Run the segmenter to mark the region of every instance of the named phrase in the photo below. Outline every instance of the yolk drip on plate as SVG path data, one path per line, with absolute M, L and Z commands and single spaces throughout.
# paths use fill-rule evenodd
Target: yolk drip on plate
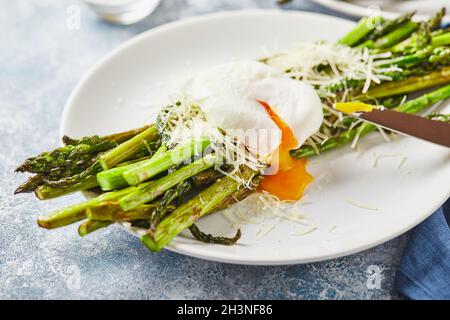
M 276 196 L 281 200 L 298 200 L 301 198 L 305 188 L 313 179 L 311 175 L 306 171 L 306 159 L 296 159 L 290 156 L 289 151 L 297 147 L 297 140 L 292 130 L 272 109 L 267 103 L 257 100 L 266 110 L 271 118 L 281 131 L 282 135 L 280 144 L 272 156 L 272 166 L 278 166 L 278 171 L 272 175 L 266 175 L 259 186 L 257 191 L 266 191 Z

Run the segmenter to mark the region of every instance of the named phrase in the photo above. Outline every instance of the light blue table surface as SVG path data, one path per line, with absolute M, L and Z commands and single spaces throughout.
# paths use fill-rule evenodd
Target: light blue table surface
M 39 214 L 81 199 L 80 194 L 41 203 L 29 195 L 12 196 L 14 189 L 25 177 L 13 173 L 15 166 L 26 157 L 57 146 L 60 119 L 66 99 L 81 76 L 106 53 L 133 36 L 158 25 L 189 16 L 226 9 L 263 8 L 277 7 L 275 0 L 164 0 L 153 14 L 138 24 L 126 27 L 111 25 L 98 20 L 94 14 L 78 1 L 30 0 L 0 0 L 0 127 L 0 298 L 7 299 L 212 299 L 394 299 L 398 297 L 393 288 L 393 279 L 407 239 L 405 235 L 368 251 L 340 259 L 305 265 L 268 267 L 241 266 L 210 262 L 188 257 L 165 251 L 158 254 L 150 254 L 136 238 L 117 228 L 110 228 L 81 239 L 77 234 L 75 226 L 49 232 L 36 227 L 36 218 Z M 306 0 L 295 0 L 282 8 L 337 14 Z M 67 20 L 73 5 L 81 8 L 81 26 L 79 30 L 69 30 Z M 374 286 L 369 276 L 371 268 L 382 271 L 381 287 Z

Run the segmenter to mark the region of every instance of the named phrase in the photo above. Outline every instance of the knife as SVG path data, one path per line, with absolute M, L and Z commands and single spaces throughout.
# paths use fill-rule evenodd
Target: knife
M 450 123 L 432 120 L 418 116 L 397 111 L 374 109 L 372 111 L 366 112 L 351 113 L 350 115 L 368 122 L 398 133 L 414 137 L 437 144 L 449 147 L 450 149 Z

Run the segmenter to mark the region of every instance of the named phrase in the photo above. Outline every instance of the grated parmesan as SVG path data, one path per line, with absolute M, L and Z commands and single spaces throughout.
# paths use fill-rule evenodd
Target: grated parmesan
M 270 233 L 273 229 L 267 230 L 268 226 L 273 225 L 281 221 L 285 221 L 306 228 L 313 226 L 312 222 L 308 220 L 304 214 L 300 212 L 299 207 L 308 204 L 303 200 L 307 198 L 307 194 L 301 201 L 282 201 L 275 196 L 266 192 L 261 193 L 256 193 L 222 211 L 222 215 L 233 225 L 265 224 L 257 231 L 258 237 L 257 235 L 258 240 Z
M 317 226 L 311 225 L 303 229 L 298 229 L 291 235 L 298 236 L 303 236 L 311 233 L 317 230 L 319 228 L 315 227 Z
M 350 79 L 355 80 L 364 80 L 363 94 L 367 92 L 372 82 L 378 83 L 382 80 L 392 80 L 392 78 L 384 74 L 388 72 L 394 72 L 403 70 L 395 65 L 386 67 L 388 60 L 386 60 L 392 56 L 388 53 L 378 54 L 370 54 L 367 48 L 361 49 L 323 42 L 317 43 L 302 43 L 293 49 L 283 53 L 264 59 L 264 62 L 285 71 L 293 78 L 304 81 L 314 86 L 318 86 L 322 96 L 330 96 L 326 88 L 333 85 L 338 84 Z M 319 66 L 329 66 L 331 70 L 332 75 L 320 71 Z
M 347 202 L 352 205 L 356 207 L 368 210 L 374 211 L 378 211 L 379 209 L 379 208 L 365 204 L 363 204 L 358 202 L 352 201 L 354 200 L 347 199 Z
M 233 179 L 246 188 L 252 188 L 252 177 L 245 181 L 242 177 L 240 169 L 242 164 L 257 172 L 262 172 L 268 159 L 263 159 L 253 154 L 246 148 L 245 143 L 227 135 L 219 128 L 212 126 L 207 120 L 204 114 L 199 107 L 200 103 L 185 95 L 180 97 L 176 97 L 176 102 L 173 103 L 173 107 L 166 109 L 167 114 L 160 120 L 164 122 L 165 132 L 169 138 L 167 144 L 172 147 L 180 145 L 194 139 L 202 139 L 207 138 L 210 142 L 210 147 L 221 161 L 215 165 L 215 169 L 225 175 Z M 231 167 L 231 171 L 225 171 L 221 169 L 221 165 L 225 163 Z
M 257 240 L 260 240 L 266 236 L 272 231 L 275 229 L 275 225 L 273 224 L 269 224 L 271 225 L 267 225 L 262 228 L 257 232 L 256 237 Z
M 401 168 L 406 161 L 407 159 L 407 157 L 402 154 L 386 154 L 376 155 L 374 152 L 374 157 L 373 168 L 377 168 L 380 160 L 384 158 L 395 158 L 399 157 L 401 158 L 397 167 L 397 168 Z

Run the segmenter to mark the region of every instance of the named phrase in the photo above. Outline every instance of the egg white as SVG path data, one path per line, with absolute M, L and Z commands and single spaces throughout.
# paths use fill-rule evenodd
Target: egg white
M 207 70 L 189 79 L 182 87 L 183 94 L 189 97 L 199 105 L 205 114 L 209 123 L 224 130 L 228 133 L 232 132 L 238 139 L 245 139 L 249 149 L 263 156 L 269 154 L 279 146 L 281 141 L 281 131 L 258 100 L 266 102 L 293 131 L 299 147 L 312 135 L 318 131 L 323 120 L 323 115 L 321 102 L 317 94 L 310 85 L 292 79 L 279 69 L 254 61 L 240 61 L 217 66 Z M 256 132 L 258 139 L 253 139 Z

